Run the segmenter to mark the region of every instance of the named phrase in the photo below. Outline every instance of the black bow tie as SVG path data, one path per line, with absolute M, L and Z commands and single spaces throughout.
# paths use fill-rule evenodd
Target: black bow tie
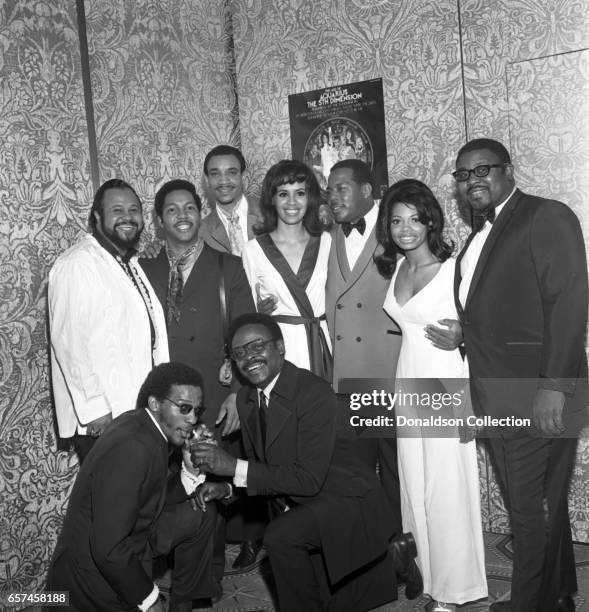
M 472 218 L 472 228 L 475 233 L 481 230 L 487 220 L 491 224 L 493 224 L 496 215 L 494 206 L 492 208 L 477 213 L 473 213 Z
M 355 229 L 362 235 L 364 234 L 366 227 L 366 223 L 365 218 L 362 218 L 355 222 L 356 223 L 346 222 L 342 223 L 342 229 L 344 233 L 345 237 L 348 237 L 353 229 Z

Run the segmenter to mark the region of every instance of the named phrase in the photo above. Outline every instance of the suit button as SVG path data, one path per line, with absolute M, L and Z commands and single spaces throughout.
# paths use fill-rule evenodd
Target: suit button
M 357 303 L 357 308 L 361 308 L 362 307 L 362 303 Z
M 363 341 L 362 340 L 362 338 L 360 337 L 356 337 L 356 341 L 359 342 Z
M 344 306 L 340 303 L 338 303 L 336 307 L 338 308 L 336 309 L 342 309 L 343 307 Z
M 340 339 L 341 341 L 343 337 L 342 336 L 338 334 L 336 337 L 336 340 L 340 341 Z

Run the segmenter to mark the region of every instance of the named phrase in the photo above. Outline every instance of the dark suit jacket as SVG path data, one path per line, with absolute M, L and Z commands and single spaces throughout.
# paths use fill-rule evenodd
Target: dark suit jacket
M 338 225 L 333 237 L 329 259 L 326 289 L 326 317 L 332 342 L 334 363 L 333 370 L 333 382 L 336 392 L 351 392 L 339 386 L 339 380 L 347 378 L 394 378 L 401 344 L 401 337 L 398 325 L 383 311 L 383 304 L 390 281 L 380 275 L 373 260 L 374 255 L 380 251 L 373 229 L 353 269 L 349 268 L 342 229 Z
M 69 590 L 71 605 L 80 610 L 112 611 L 134 609 L 153 589 L 151 574 L 152 555 L 149 541 L 165 502 L 168 461 L 168 444 L 145 411 L 141 409 L 125 413 L 116 419 L 96 443 L 82 465 L 72 491 L 62 531 L 59 537 L 49 574 L 48 584 L 53 590 Z
M 224 340 L 219 291 L 220 270 L 219 265 L 219 253 L 205 244 L 184 286 L 179 323 L 173 323 L 168 330 L 170 360 L 182 362 L 198 370 L 204 378 L 204 403 L 207 408 L 202 418 L 208 427 L 213 427 L 221 404 L 231 391 L 218 382 L 219 371 L 224 357 Z M 242 314 L 255 311 L 251 290 L 240 259 L 232 255 L 222 254 L 223 262 L 228 322 Z M 140 263 L 164 308 L 166 303 L 169 268 L 169 262 L 164 248 L 155 259 L 141 259 Z
M 563 391 L 566 395 L 565 413 L 569 419 L 575 411 L 585 411 L 587 406 L 587 363 L 585 351 L 585 335 L 587 315 L 587 267 L 583 237 L 577 217 L 567 206 L 559 202 L 531 196 L 516 190 L 494 223 L 477 264 L 464 309 L 459 302 L 460 265 L 471 237 L 457 259 L 455 294 L 457 307 L 462 322 L 466 350 L 473 380 L 473 398 L 475 410 L 482 414 L 532 417 L 532 402 L 538 386 Z
M 231 254 L 231 250 L 229 238 L 226 230 L 220 219 L 216 209 L 216 205 L 213 205 L 212 211 L 201 221 L 200 235 L 207 244 L 215 250 Z M 262 221 L 261 217 L 258 212 L 257 206 L 248 202 L 247 232 L 249 241 L 254 238 L 253 227 Z
M 330 580 L 334 583 L 383 554 L 386 550 L 391 533 L 388 527 L 390 510 L 384 494 L 376 477 L 369 467 L 357 459 L 352 449 L 351 440 L 337 438 L 337 410 L 335 394 L 327 382 L 306 370 L 300 369 L 286 361 L 270 397 L 268 409 L 265 460 L 259 434 L 257 391 L 250 387 L 243 387 L 238 394 L 238 405 L 245 451 L 249 461 L 247 481 L 247 490 L 249 495 L 288 496 L 296 503 L 305 505 L 315 514 L 320 531 L 324 556 Z

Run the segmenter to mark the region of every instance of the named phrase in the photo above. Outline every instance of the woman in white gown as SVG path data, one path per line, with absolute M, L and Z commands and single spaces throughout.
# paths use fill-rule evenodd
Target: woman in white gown
M 330 339 L 325 319 L 325 287 L 331 238 L 327 232 L 323 232 L 318 213 L 321 202 L 320 189 L 313 171 L 300 161 L 282 160 L 270 168 L 263 182 L 260 209 L 264 219 L 262 225 L 254 229 L 257 236 L 245 245 L 242 255 L 244 267 L 259 310 L 271 313 L 278 323 L 283 334 L 287 359 L 299 367 L 308 369 L 331 382 L 332 365 Z
M 407 179 L 395 184 L 386 192 L 381 203 L 377 225 L 377 236 L 385 252 L 376 260 L 381 275 L 392 279 L 383 308 L 401 327 L 403 338 L 396 374 L 396 390 L 420 389 L 425 392 L 433 390 L 432 382 L 414 379 L 468 379 L 468 366 L 456 346 L 461 334 L 453 298 L 454 260 L 450 256 L 452 249 L 442 238 L 443 214 L 440 206 L 430 189 L 420 181 Z M 416 437 L 403 437 L 402 428 L 397 427 L 398 456 L 404 532 L 412 532 L 416 541 L 418 554 L 417 561 L 424 579 L 424 590 L 433 600 L 426 609 L 441 612 L 455 610 L 455 605 L 487 597 L 476 446 L 474 440 L 464 443 L 458 439 L 458 430 L 445 431 L 446 437 L 440 437 L 440 429 L 430 437 L 418 429 Z M 436 415 L 433 409 L 426 409 L 425 414 Z

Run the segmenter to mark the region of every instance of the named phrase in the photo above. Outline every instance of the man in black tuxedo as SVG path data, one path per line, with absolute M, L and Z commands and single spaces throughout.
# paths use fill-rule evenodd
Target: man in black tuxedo
M 192 609 L 192 600 L 213 596 L 211 565 L 215 516 L 215 506 L 207 501 L 230 496 L 232 487 L 227 483 L 200 483 L 204 478 L 192 467 L 185 442 L 191 434 L 202 408 L 202 380 L 198 372 L 180 363 L 163 363 L 149 373 L 140 390 L 136 409 L 125 413 L 112 422 L 92 448 L 81 467 L 72 491 L 67 512 L 49 572 L 48 585 L 49 590 L 69 591 L 71 610 L 109 612 L 136 609 L 163 612 L 158 589 L 152 579 L 152 556 L 174 553 L 171 611 L 186 612 Z M 181 472 L 168 479 L 169 446 L 184 447 L 184 460 Z M 193 494 L 197 497 L 198 504 L 188 498 Z
M 505 419 L 488 435 L 489 450 L 511 519 L 514 551 L 511 601 L 493 603 L 492 611 L 549 612 L 574 610 L 572 595 L 577 589 L 567 501 L 567 492 L 576 450 L 576 434 L 587 418 L 587 361 L 584 347 L 587 311 L 587 268 L 583 238 L 578 219 L 565 204 L 525 194 L 516 188 L 510 154 L 500 142 L 480 138 L 464 145 L 457 155 L 455 176 L 458 195 L 472 207 L 474 230 L 457 260 L 455 288 L 456 303 L 463 327 L 464 343 L 471 370 L 471 384 L 475 413 L 492 417 L 530 419 L 531 427 L 519 427 Z
M 236 486 L 246 487 L 249 495 L 268 496 L 276 515 L 267 527 L 264 539 L 277 587 L 280 611 L 285 612 L 313 612 L 326 609 L 360 612 L 396 598 L 395 570 L 393 560 L 408 565 L 416 553 L 408 554 L 405 540 L 396 541 L 397 549 L 405 547 L 403 559 L 395 558 L 386 551 L 391 534 L 388 502 L 373 470 L 356 456 L 350 439 L 337 437 L 338 412 L 335 394 L 327 382 L 308 371 L 296 367 L 284 359 L 284 344 L 280 328 L 269 315 L 254 313 L 237 318 L 230 334 L 233 359 L 241 373 L 252 385 L 239 390 L 237 403 L 247 460 L 236 459 L 220 449 L 201 444 L 193 447 L 192 458 L 195 466 L 218 475 L 232 477 Z

